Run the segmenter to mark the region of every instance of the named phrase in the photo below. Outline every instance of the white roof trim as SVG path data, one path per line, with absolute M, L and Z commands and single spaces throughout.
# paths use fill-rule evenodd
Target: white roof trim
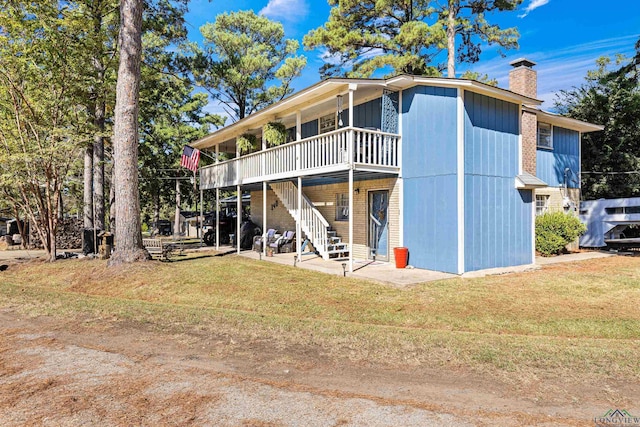
M 461 87 L 476 92 L 489 95 L 494 97 L 512 102 L 532 104 L 533 105 L 541 105 L 543 101 L 525 96 L 519 94 L 508 90 L 472 80 L 434 77 L 417 76 L 409 75 L 401 75 L 387 79 L 387 84 L 391 86 L 399 86 L 410 87 L 422 83 L 436 86 L 447 87 Z M 402 81 L 407 82 L 403 86 Z
M 401 75 L 386 79 L 366 79 L 332 78 L 323 80 L 236 122 L 222 128 L 190 144 L 195 148 L 206 148 L 220 144 L 252 129 L 260 127 L 267 122 L 276 118 L 279 112 L 289 110 L 294 107 L 308 101 L 309 97 L 314 95 L 321 98 L 324 93 L 328 96 L 333 96 L 335 91 L 347 93 L 351 85 L 390 87 L 396 89 L 405 89 L 421 84 L 444 87 L 462 88 L 511 102 L 539 105 L 542 101 L 520 95 L 511 91 L 471 80 L 460 79 L 416 76 L 410 75 Z
M 545 111 L 526 105 L 522 107 L 526 112 L 536 113 L 539 122 L 547 123 L 572 130 L 579 131 L 584 133 L 604 130 L 604 126 L 590 123 Z

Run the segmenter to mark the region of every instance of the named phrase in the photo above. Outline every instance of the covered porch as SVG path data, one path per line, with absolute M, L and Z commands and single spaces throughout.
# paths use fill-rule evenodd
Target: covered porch
M 357 182 L 399 177 L 401 169 L 402 148 L 399 128 L 401 93 L 390 90 L 382 80 L 361 82 L 345 79 L 331 79 L 310 88 L 214 133 L 193 144 L 195 148 L 214 150 L 215 163 L 200 169 L 200 190 L 216 190 L 216 201 L 220 196 L 220 190 L 261 193 L 262 199 L 259 225 L 264 233 L 271 228 L 267 203 L 267 192 L 273 192 L 295 222 L 296 246 L 296 258 L 302 261 L 302 245 L 304 241 L 310 242 L 324 260 L 328 259 L 337 252 L 348 254 L 348 271 L 354 271 L 353 243 L 356 231 L 370 235 L 378 231 L 361 230 L 367 221 L 365 216 L 354 220 L 354 194 L 359 191 Z M 337 183 L 344 185 L 342 202 L 348 229 L 342 239 L 348 243 L 347 249 L 331 230 L 333 218 L 325 218 L 306 193 L 306 188 Z M 286 129 L 288 139 L 282 144 L 271 147 L 265 135 L 264 125 L 280 122 Z M 251 134 L 261 145 L 244 154 L 237 139 L 246 138 Z M 239 237 L 241 224 L 238 220 L 237 233 Z M 384 228 L 387 216 L 379 225 Z M 252 199 L 252 206 L 259 201 Z M 220 239 L 216 235 L 216 246 Z

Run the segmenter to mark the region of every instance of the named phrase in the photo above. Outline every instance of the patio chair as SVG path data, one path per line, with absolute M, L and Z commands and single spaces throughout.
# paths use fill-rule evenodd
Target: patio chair
M 288 253 L 293 252 L 293 248 L 295 239 L 295 231 L 286 231 L 282 236 L 270 243 L 268 243 L 268 247 L 272 248 L 275 253 Z
M 255 236 L 253 240 L 253 250 L 259 252 L 263 251 L 263 245 L 266 241 L 267 244 L 272 243 L 275 239 L 275 235 L 278 231 L 275 229 L 270 229 L 263 235 Z

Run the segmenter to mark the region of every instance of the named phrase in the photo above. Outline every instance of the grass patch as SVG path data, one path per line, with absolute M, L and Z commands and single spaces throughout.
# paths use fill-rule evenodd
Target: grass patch
M 640 378 L 636 356 L 640 350 L 640 266 L 637 259 L 624 257 L 609 258 L 549 267 L 541 271 L 476 279 L 457 279 L 428 283 L 401 290 L 370 282 L 235 257 L 196 258 L 174 263 L 153 262 L 110 269 L 101 261 L 70 260 L 56 263 L 31 263 L 12 267 L 0 276 L 0 305 L 18 305 L 29 313 L 59 316 L 87 316 L 135 321 L 166 330 L 185 331 L 200 330 L 247 339 L 266 339 L 281 347 L 304 345 L 317 346 L 330 356 L 387 363 L 423 364 L 470 367 L 477 370 L 506 373 L 524 371 L 555 375 Z

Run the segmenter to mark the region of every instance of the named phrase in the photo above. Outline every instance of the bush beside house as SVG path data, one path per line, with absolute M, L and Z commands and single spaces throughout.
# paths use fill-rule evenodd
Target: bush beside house
M 575 240 L 586 231 L 586 227 L 577 217 L 560 212 L 544 213 L 536 218 L 536 249 L 542 256 L 549 256 L 561 253 L 567 245 Z

